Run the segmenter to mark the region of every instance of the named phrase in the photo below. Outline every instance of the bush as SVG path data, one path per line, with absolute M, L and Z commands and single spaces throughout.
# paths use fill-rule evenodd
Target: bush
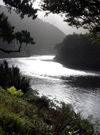
M 37 110 L 37 106 L 30 104 L 26 101 L 21 98 L 19 98 L 13 95 L 8 93 L 9 92 L 5 90 L 0 88 L 0 135 L 39 135 L 45 132 L 45 131 L 48 128 L 46 122 L 45 124 L 41 118 L 39 118 Z
M 4 88 L 10 88 L 11 86 L 15 86 L 16 89 L 21 89 L 23 93 L 25 93 L 31 89 L 30 84 L 30 80 L 25 77 L 22 76 L 18 68 L 13 66 L 11 67 L 9 67 L 7 61 L 5 61 L 1 64 L 0 65 L 0 86 L 2 86 Z
M 55 117 L 53 121 L 54 125 L 53 123 L 53 131 L 51 131 L 55 134 L 53 135 L 71 135 L 69 134 L 74 135 L 93 135 L 94 131 L 93 128 L 93 124 L 90 123 L 88 119 L 84 119 L 79 115 L 81 114 L 76 114 L 71 104 L 68 104 L 62 103 L 62 107 L 61 108 L 57 108 L 57 112 Z
M 76 114 L 74 110 L 73 109 L 72 105 L 68 104 L 67 105 L 63 103 L 62 103 L 60 107 L 55 105 L 50 107 L 50 105 L 51 101 L 49 99 L 44 96 L 40 97 L 35 97 L 37 98 L 33 101 L 28 99 L 28 103 L 26 100 L 19 97 L 13 95 L 8 92 L 8 91 L 1 88 L 0 89 L 0 135 L 51 135 L 94 135 L 93 125 L 92 125 L 88 119 L 84 119 L 79 115 L 81 114 Z M 46 108 L 45 106 L 46 104 Z
M 48 109 L 49 107 L 50 100 L 46 97 L 44 96 L 41 97 L 36 99 L 36 104 L 37 104 L 39 108 L 44 108 Z
M 39 119 L 34 117 L 34 119 L 32 119 L 32 121 L 27 118 L 21 118 L 15 114 L 6 112 L 2 112 L 0 115 L 0 123 L 3 123 L 1 124 L 0 125 L 2 127 L 3 131 L 9 134 L 10 135 L 33 135 L 31 134 L 36 135 L 38 135 L 40 132 L 41 134 L 44 129 L 43 128 L 44 123 L 40 120 Z
M 13 85 L 12 87 L 8 88 L 8 92 L 14 96 L 19 97 L 23 95 L 23 94 L 21 90 L 17 90 Z

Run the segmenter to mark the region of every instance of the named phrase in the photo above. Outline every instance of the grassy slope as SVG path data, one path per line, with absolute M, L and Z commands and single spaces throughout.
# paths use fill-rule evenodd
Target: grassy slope
M 62 104 L 62 108 L 56 107 L 56 109 L 49 108 L 44 106 L 47 103 L 45 102 L 50 102 L 44 97 L 40 98 L 34 96 L 30 101 L 28 97 L 27 100 L 24 96 L 23 98 L 17 97 L 9 93 L 8 91 L 1 88 L 0 89 L 0 135 L 49 135 L 50 133 L 53 135 L 70 135 L 69 132 L 73 135 L 85 135 L 82 133 L 85 133 L 87 135 L 92 135 L 93 133 L 93 128 L 89 121 L 85 119 L 82 119 L 79 114 L 76 114 L 73 110 L 71 105 L 68 105 Z M 74 133 L 74 131 L 76 132 L 77 130 L 77 133 Z M 52 124 L 52 129 L 51 127 Z
M 40 117 L 39 119 L 38 113 L 38 109 L 35 104 L 30 104 L 26 101 L 22 99 L 17 97 L 10 94 L 5 90 L 1 88 L 0 91 L 0 130 L 0 135 L 5 135 L 3 134 L 12 135 L 10 134 L 18 135 L 16 134 L 21 135 L 19 134 L 25 135 L 32 134 L 37 135 L 45 131 L 46 125 Z

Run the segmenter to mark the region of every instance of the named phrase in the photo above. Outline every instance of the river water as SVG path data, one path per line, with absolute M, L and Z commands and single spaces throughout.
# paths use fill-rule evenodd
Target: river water
M 48 56 L 44 55 L 46 56 L 35 56 L 23 58 L 10 58 L 6 59 L 11 67 L 13 65 L 19 67 L 22 74 L 28 76 L 30 79 L 31 77 L 31 87 L 39 92 L 40 95 L 44 95 L 50 98 L 51 99 L 55 99 L 59 101 L 62 101 L 66 103 L 71 103 L 76 111 L 80 111 L 83 116 L 86 117 L 89 115 L 93 115 L 93 117 L 99 120 L 100 120 L 100 72 L 85 71 L 77 70 L 70 69 L 65 67 L 59 63 L 53 61 L 54 56 Z

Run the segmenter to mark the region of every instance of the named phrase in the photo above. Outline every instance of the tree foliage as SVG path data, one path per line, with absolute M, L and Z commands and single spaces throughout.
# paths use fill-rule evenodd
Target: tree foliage
M 12 42 L 13 40 L 17 40 L 19 43 L 20 44 L 18 49 L 16 50 L 8 50 L 1 48 L 0 49 L 2 51 L 6 53 L 18 52 L 22 51 L 21 50 L 22 43 L 30 44 L 34 44 L 35 42 L 34 43 L 33 39 L 28 31 L 23 30 L 19 32 L 14 32 L 14 27 L 8 22 L 8 18 L 2 13 L 0 15 L 0 38 L 4 39 L 2 40 L 8 42 L 8 44 Z M 35 3 L 31 0 L 30 1 L 28 0 L 3 0 L 3 1 L 7 7 L 9 12 L 11 12 L 11 10 L 13 10 L 18 14 L 19 14 L 21 18 L 24 18 L 24 15 L 28 15 L 28 17 L 32 17 L 34 20 L 37 16 L 37 9 L 34 9 L 33 7 L 33 3 Z
M 21 47 L 23 43 L 30 44 L 35 44 L 35 41 L 34 43 L 33 39 L 28 31 L 24 30 L 23 30 L 19 32 L 14 32 L 14 30 L 15 28 L 11 25 L 10 24 L 8 21 L 8 18 L 3 14 L 4 13 L 0 14 L 0 38 L 4 39 L 2 40 L 8 42 L 9 45 L 13 40 L 17 40 L 19 44 L 20 44 L 18 49 L 16 50 L 7 50 L 3 48 L 0 48 L 0 50 L 6 53 L 20 52 L 21 51 Z
M 9 88 L 8 87 L 8 92 L 14 96 L 19 97 L 23 95 L 24 93 L 20 90 L 22 89 L 18 90 L 13 86 Z
M 3 38 L 4 41 L 8 41 L 9 44 L 14 38 L 14 33 L 13 35 L 14 31 L 14 27 L 9 24 L 7 16 L 6 18 L 3 13 L 1 14 L 0 15 L 0 38 Z
M 95 37 L 95 39 L 100 39 L 99 37 L 100 35 L 100 0 L 43 0 L 44 4 L 42 5 L 43 9 L 43 10 L 48 11 L 53 13 L 65 15 L 65 19 L 64 20 L 71 26 L 76 26 L 77 28 L 81 27 L 85 28 L 89 30 L 91 34 L 91 36 Z
M 35 9 L 33 8 L 34 4 L 34 1 L 36 0 L 3 0 L 3 1 L 8 8 L 10 12 L 11 11 L 11 9 L 15 10 L 16 13 L 20 14 L 20 17 L 23 18 L 24 18 L 24 15 L 28 15 L 29 18 L 31 16 L 34 20 L 37 16 L 37 9 Z
M 72 34 L 74 35 L 69 35 L 64 38 L 63 42 L 62 42 L 56 46 L 57 52 L 57 54 L 56 59 L 62 63 L 70 67 L 75 68 L 94 69 L 92 70 L 100 69 L 100 44 L 94 43 L 93 44 L 93 40 L 89 38 L 88 34 L 82 35 L 83 34 L 77 35 L 79 34 Z
M 91 37 L 92 37 L 97 41 L 95 42 L 100 42 L 100 1 L 98 0 L 83 0 L 85 1 L 79 0 L 40 0 L 43 1 L 42 5 L 42 9 L 45 11 L 49 11 L 47 14 L 51 12 L 53 13 L 60 14 L 64 17 L 64 21 L 68 22 L 68 25 L 78 27 L 76 28 L 82 27 L 89 30 Z M 34 9 L 34 1 L 36 0 L 3 0 L 3 1 L 7 7 L 10 12 L 12 8 L 15 12 L 19 14 L 21 18 L 24 18 L 24 15 L 28 15 L 28 17 L 32 17 L 34 20 L 37 16 L 37 13 L 38 9 Z M 7 29 L 9 30 L 8 35 L 9 33 L 12 34 L 8 36 L 5 34 L 6 35 L 1 34 L 2 38 L 8 42 L 11 42 L 12 39 L 14 39 L 14 35 L 12 35 L 14 28 L 9 23 L 8 25 L 7 18 L 5 17 L 3 17 L 3 20 L 1 19 L 0 20 L 1 23 L 3 21 L 3 24 L 5 24 Z M 19 53 L 20 51 L 20 46 L 19 48 Z M 0 50 L 4 51 L 5 50 L 1 49 Z M 2 13 L 0 16 L 2 17 Z M 0 31 L 1 33 L 2 31 L 2 30 Z M 10 52 L 12 52 L 11 50 Z

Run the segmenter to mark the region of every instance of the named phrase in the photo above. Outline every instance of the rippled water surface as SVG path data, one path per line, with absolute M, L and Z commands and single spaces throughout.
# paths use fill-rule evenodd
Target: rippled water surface
M 42 94 L 47 96 L 50 98 L 55 98 L 59 101 L 64 101 L 64 102 L 73 104 L 74 107 L 76 111 L 81 111 L 84 116 L 92 115 L 99 120 L 100 120 L 100 79 L 100 73 L 98 72 L 76 70 L 70 69 L 65 67 L 59 63 L 53 61 L 54 56 L 32 56 L 34 57 L 20 58 L 11 58 L 6 60 L 8 61 L 10 66 L 13 65 L 14 65 L 20 68 L 21 73 L 31 78 L 31 84 L 32 88 L 38 90 L 39 94 L 42 95 Z

